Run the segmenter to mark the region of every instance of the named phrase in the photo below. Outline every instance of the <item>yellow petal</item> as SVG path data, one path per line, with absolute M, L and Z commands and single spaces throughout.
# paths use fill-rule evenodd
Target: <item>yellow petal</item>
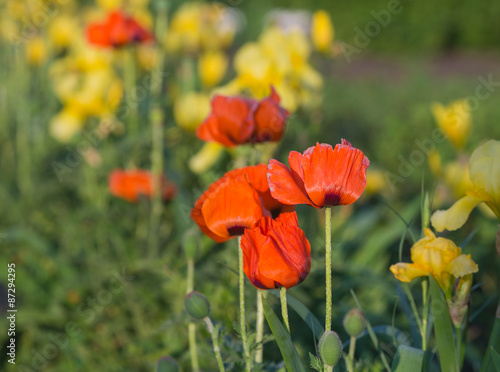
M 472 260 L 470 255 L 462 254 L 449 263 L 444 271 L 451 273 L 455 277 L 462 277 L 466 275 L 474 273 L 478 271 L 478 267 L 476 263 Z
M 434 213 L 431 218 L 431 223 L 436 230 L 440 232 L 446 229 L 452 231 L 457 229 L 464 225 L 470 213 L 482 200 L 475 196 L 469 195 L 458 200 L 452 207 L 447 210 L 439 210 Z
M 415 243 L 411 249 L 411 258 L 414 264 L 438 276 L 444 271 L 449 262 L 453 260 L 461 254 L 461 249 L 454 244 L 451 240 L 439 237 L 437 239 L 430 229 L 426 229 L 425 232 L 426 236 Z
M 395 275 L 396 279 L 397 279 L 403 282 L 410 282 L 414 279 L 421 276 L 425 276 L 429 274 L 429 272 L 425 270 L 414 264 L 402 263 L 398 263 L 390 267 L 391 272 Z
M 475 191 L 482 192 L 488 194 L 493 204 L 496 205 L 497 210 L 500 210 L 500 141 L 491 140 L 478 147 L 472 154 L 470 160 L 470 177 L 474 186 Z
M 313 43 L 315 47 L 318 51 L 326 53 L 330 50 L 333 41 L 334 35 L 334 29 L 329 14 L 323 10 L 319 10 L 314 13 L 312 18 L 311 35 Z
M 223 146 L 216 143 L 209 142 L 205 144 L 200 151 L 191 158 L 189 162 L 189 167 L 195 174 L 200 174 L 206 171 L 215 164 L 218 159 L 224 148 Z

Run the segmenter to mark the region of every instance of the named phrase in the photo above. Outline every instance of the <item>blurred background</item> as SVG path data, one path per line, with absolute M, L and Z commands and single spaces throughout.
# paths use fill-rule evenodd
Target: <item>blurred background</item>
M 391 358 L 400 342 L 419 346 L 418 332 L 408 320 L 409 306 L 388 267 L 397 261 L 401 241 L 403 260 L 409 263 L 410 233 L 420 236 L 422 195 L 428 194 L 434 210 L 447 208 L 469 188 L 468 159 L 472 150 L 487 139 L 500 139 L 500 2 L 380 0 L 350 2 L 233 0 L 212 2 L 133 0 L 0 0 L 0 259 L 1 325 L 0 344 L 8 345 L 6 311 L 7 263 L 16 264 L 16 366 L 10 365 L 4 352 L 0 356 L 1 371 L 152 371 L 159 356 L 172 355 L 184 371 L 190 371 L 187 328 L 189 320 L 183 309 L 187 266 L 182 244 L 186 231 L 197 231 L 188 214 L 201 193 L 228 169 L 245 165 L 251 151 L 250 145 L 232 149 L 199 141 L 193 132 L 210 111 L 210 98 L 215 94 L 242 94 L 259 99 L 267 96 L 273 84 L 291 115 L 282 142 L 257 145 L 259 163 L 274 158 L 286 163 L 289 151 L 303 151 L 317 142 L 336 144 L 344 137 L 370 158 L 367 190 L 356 204 L 333 211 L 334 327 L 344 341 L 341 318 L 355 304 L 349 290 L 354 289 L 370 322 L 379 328 L 382 350 Z M 475 276 L 464 371 L 477 371 L 488 339 L 498 294 L 494 244 L 497 221 L 480 207 L 460 231 L 445 234 L 477 261 L 480 271 Z M 202 236 L 195 262 L 194 288 L 210 298 L 213 320 L 223 325 L 223 356 L 230 370 L 241 371 L 241 346 L 237 338 L 237 249 L 235 239 L 220 245 Z M 324 318 L 324 231 L 321 211 L 298 205 L 299 222 L 311 243 L 313 260 L 310 278 L 290 291 L 320 319 Z M 108 176 L 113 169 L 160 169 L 176 187 L 176 194 L 159 204 L 146 197 L 132 203 L 109 194 Z M 88 25 L 105 23 L 110 12 L 119 8 L 154 36 L 154 40 L 126 45 L 96 45 L 88 39 Z M 314 335 L 291 310 L 294 340 L 305 361 L 314 348 Z M 209 335 L 201 324 L 197 328 L 199 355 L 203 371 L 217 370 Z M 359 340 L 359 370 L 376 371 L 383 368 L 367 336 Z M 271 341 L 265 347 L 266 370 L 282 370 L 278 347 Z M 252 304 L 256 293 L 247 281 L 247 303 Z M 256 312 L 249 304 L 249 322 L 252 328 Z M 429 360 L 429 370 L 440 370 L 435 360 Z M 396 326 L 395 339 L 388 327 Z

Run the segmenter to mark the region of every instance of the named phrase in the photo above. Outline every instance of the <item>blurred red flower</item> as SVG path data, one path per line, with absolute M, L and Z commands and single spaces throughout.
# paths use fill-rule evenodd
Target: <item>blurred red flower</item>
M 268 165 L 268 178 L 271 195 L 281 203 L 293 205 L 300 204 L 307 204 L 319 208 L 330 206 L 351 204 L 360 197 L 366 186 L 366 170 L 369 165 L 369 161 L 362 151 L 355 148 L 347 141 L 342 139 L 341 144 L 337 144 L 334 150 L 331 145 L 318 143 L 301 154 L 292 150 L 288 158 L 291 170 L 278 161 L 271 159 Z
M 280 98 L 272 86 L 270 96 L 260 101 L 252 99 L 235 96 L 231 97 L 216 95 L 211 102 L 212 110 L 210 114 L 198 128 L 196 133 L 199 139 L 206 141 L 217 142 L 228 147 L 233 147 L 242 144 L 281 140 L 289 113 L 279 105 Z
M 149 198 L 152 197 L 154 185 L 153 182 L 153 176 L 150 171 L 140 170 L 132 170 L 128 171 L 120 170 L 114 170 L 109 174 L 108 184 L 110 193 L 115 196 L 131 202 L 137 202 L 141 195 Z M 161 195 L 163 200 L 168 200 L 172 199 L 176 192 L 175 184 L 166 180 L 164 174 L 161 179 Z
M 107 19 L 102 23 L 98 23 L 98 22 L 88 25 L 86 32 L 87 40 L 92 44 L 105 47 L 120 47 L 134 43 L 140 43 L 153 40 L 153 35 L 145 29 L 134 19 L 119 11 L 114 11 L 109 13 Z
M 275 220 L 266 216 L 259 220 L 254 228 L 245 230 L 241 242 L 241 247 L 244 255 L 243 260 L 244 272 L 254 286 L 260 289 L 271 289 L 283 287 L 290 288 L 302 282 L 309 274 L 311 265 L 310 244 L 306 238 L 304 232 L 299 228 L 296 212 L 282 214 Z
M 282 212 L 293 210 L 293 206 L 285 206 L 272 198 L 267 182 L 265 164 L 245 167 L 229 171 L 217 181 L 210 185 L 196 202 L 191 212 L 191 217 L 205 234 L 217 242 L 223 242 L 236 236 L 243 234 L 244 229 L 253 227 L 256 222 L 264 215 L 276 215 Z

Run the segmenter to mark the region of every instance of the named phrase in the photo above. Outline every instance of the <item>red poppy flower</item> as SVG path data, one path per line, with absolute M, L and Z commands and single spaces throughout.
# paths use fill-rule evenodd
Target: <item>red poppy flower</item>
M 337 144 L 334 150 L 329 144 L 319 144 L 306 150 L 303 155 L 294 151 L 290 152 L 288 160 L 291 170 L 283 164 L 273 159 L 268 163 L 268 179 L 271 195 L 281 203 L 293 205 L 300 204 L 307 204 L 319 208 L 328 206 L 345 205 L 351 204 L 359 198 L 366 186 L 366 170 L 369 165 L 369 160 L 361 151 L 355 148 L 347 141 L 342 139 L 341 144 Z
M 260 101 L 241 97 L 229 97 L 216 95 L 211 102 L 212 109 L 211 113 L 198 128 L 196 133 L 200 140 L 216 142 L 228 147 L 249 143 L 258 143 L 268 141 L 278 141 L 282 136 L 289 113 L 279 105 L 280 98 L 272 86 L 270 96 Z
M 153 190 L 154 186 L 153 181 L 153 176 L 150 171 L 140 170 L 133 170 L 129 171 L 119 170 L 114 170 L 109 176 L 108 182 L 110 193 L 115 196 L 126 200 L 130 202 L 137 202 L 141 195 L 145 196 L 149 198 L 153 195 Z M 163 200 L 170 200 L 175 195 L 176 189 L 174 184 L 166 180 L 165 176 L 162 176 L 161 183 L 161 195 Z
M 302 282 L 309 274 L 311 265 L 310 244 L 306 238 L 304 232 L 299 228 L 296 212 L 282 214 L 275 220 L 266 216 L 259 220 L 254 228 L 245 230 L 241 242 L 241 248 L 244 254 L 243 261 L 244 272 L 255 287 L 262 289 L 271 289 L 283 287 L 290 288 Z
M 222 242 L 242 234 L 245 228 L 251 228 L 264 215 L 278 214 L 284 211 L 293 210 L 293 207 L 283 205 L 271 197 L 266 176 L 266 164 L 241 168 L 230 171 L 208 188 L 196 202 L 191 212 L 191 217 L 205 234 L 217 242 Z
M 141 26 L 132 18 L 119 11 L 114 11 L 109 13 L 107 19 L 102 23 L 93 23 L 88 26 L 86 32 L 88 41 L 92 44 L 105 47 L 119 47 L 138 42 L 144 42 L 153 40 L 153 35 Z

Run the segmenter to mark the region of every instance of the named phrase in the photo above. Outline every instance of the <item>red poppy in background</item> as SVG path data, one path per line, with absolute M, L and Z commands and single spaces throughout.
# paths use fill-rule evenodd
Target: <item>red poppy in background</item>
M 278 161 L 271 159 L 268 165 L 268 179 L 271 195 L 281 203 L 293 205 L 300 204 L 307 204 L 319 208 L 330 206 L 351 204 L 360 197 L 366 186 L 366 170 L 369 165 L 369 160 L 360 150 L 355 148 L 347 141 L 342 139 L 341 144 L 337 144 L 333 150 L 331 145 L 318 143 L 306 150 L 303 154 L 293 151 L 289 155 L 289 161 L 290 169 Z
M 243 260 L 244 272 L 254 286 L 260 289 L 273 289 L 283 287 L 290 288 L 302 282 L 309 274 L 311 265 L 310 244 L 306 238 L 304 232 L 299 228 L 296 212 L 282 214 L 275 220 L 266 216 L 259 220 L 253 229 L 246 229 L 242 237 L 241 246 L 244 255 Z
M 86 31 L 87 39 L 91 44 L 106 47 L 120 47 L 134 43 L 140 43 L 153 40 L 153 35 L 132 18 L 119 11 L 114 11 L 109 13 L 107 19 L 102 23 L 93 23 L 88 26 Z
M 293 210 L 293 207 L 284 205 L 272 198 L 267 182 L 266 164 L 240 168 L 228 172 L 217 181 L 210 185 L 196 202 L 191 212 L 191 217 L 205 234 L 217 242 L 223 242 L 242 234 L 245 228 L 252 228 L 257 221 L 264 215 L 275 215 L 285 211 Z
M 137 202 L 141 195 L 150 198 L 153 194 L 153 190 L 154 186 L 153 181 L 153 176 L 150 171 L 140 170 L 132 170 L 128 171 L 120 170 L 114 170 L 109 176 L 108 182 L 110 193 L 115 196 L 131 202 Z M 161 183 L 161 195 L 163 200 L 170 200 L 176 194 L 176 188 L 174 184 L 170 182 L 168 182 L 164 175 L 162 176 Z
M 205 141 L 216 142 L 228 147 L 232 147 L 243 144 L 250 143 L 258 143 L 268 141 L 277 141 L 281 138 L 284 131 L 287 119 L 289 115 L 288 111 L 280 106 L 280 98 L 272 86 L 270 96 L 260 101 L 252 99 L 235 96 L 231 97 L 216 95 L 211 102 L 212 110 L 210 114 L 198 128 L 196 133 L 198 138 Z

